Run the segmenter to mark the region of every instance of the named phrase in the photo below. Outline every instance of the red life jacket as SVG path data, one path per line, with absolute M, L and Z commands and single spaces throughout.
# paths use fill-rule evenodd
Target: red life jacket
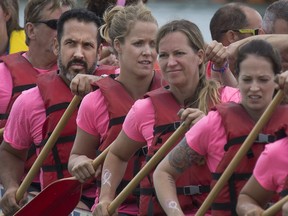
M 37 80 L 37 84 L 44 102 L 46 111 L 46 119 L 42 129 L 42 133 L 44 138 L 40 145 L 41 150 L 45 144 L 71 101 L 73 97 L 70 89 L 57 74 L 56 72 L 51 72 L 51 73 L 39 76 Z M 43 189 L 52 182 L 62 178 L 69 177 L 70 175 L 67 168 L 70 152 L 72 148 L 74 141 L 76 133 L 77 126 L 76 125 L 76 120 L 78 108 L 69 119 L 69 120 L 65 127 L 62 131 L 52 150 L 47 157 L 42 166 L 43 174 Z M 109 74 L 114 73 L 116 67 L 105 66 L 101 66 L 95 70 L 96 75 Z
M 286 136 L 288 117 L 287 113 L 288 107 L 286 106 L 279 106 L 272 116 L 270 120 L 259 135 L 246 155 L 236 169 L 229 180 L 220 192 L 212 205 L 212 215 L 237 215 L 235 209 L 239 192 L 252 174 L 256 161 L 264 149 L 266 144 Z M 241 146 L 241 145 L 254 127 L 255 123 L 241 105 L 232 102 L 230 103 L 217 105 L 216 108 L 220 114 L 227 134 L 227 144 L 224 146 L 225 154 L 218 166 L 215 173 L 212 174 L 212 184 L 211 188 L 214 186 Z M 283 115 L 277 115 L 277 113 L 281 113 Z
M 108 105 L 109 121 L 108 131 L 102 142 L 97 150 L 98 154 L 105 150 L 116 138 L 122 129 L 122 125 L 127 114 L 135 101 L 128 93 L 122 84 L 108 77 L 98 81 L 95 83 L 100 90 L 104 97 Z M 123 178 L 120 184 L 117 189 L 117 193 L 121 192 L 136 174 L 140 170 L 142 161 L 144 160 L 144 156 L 141 153 L 140 149 L 129 161 Z M 161 82 L 162 78 L 159 72 L 155 72 L 153 80 L 151 83 L 150 90 L 153 90 L 161 87 Z M 138 201 L 139 193 L 135 190 L 134 194 L 129 196 L 122 204 L 136 203 Z M 100 188 L 101 186 L 101 181 L 99 177 L 96 185 Z
M 4 62 L 9 70 L 12 78 L 13 85 L 11 98 L 8 105 L 7 109 L 5 113 L 0 113 L 0 128 L 5 127 L 7 120 L 11 110 L 12 106 L 17 98 L 21 93 L 22 91 L 27 90 L 36 86 L 36 79 L 39 73 L 35 69 L 27 59 L 22 56 L 22 52 L 16 53 L 4 56 L 1 56 L 0 61 Z M 28 156 L 25 165 L 25 172 L 28 172 L 36 158 L 34 145 L 29 150 Z M 0 144 L 3 140 L 3 138 L 0 138 Z
M 46 119 L 42 129 L 42 133 L 44 138 L 39 146 L 42 151 L 44 146 L 66 109 L 71 101 L 73 96 L 69 88 L 58 75 L 55 71 L 48 74 L 40 75 L 37 80 L 37 85 L 39 89 L 45 106 L 46 112 Z M 77 111 L 75 111 L 70 118 L 68 122 L 62 131 L 53 148 L 44 161 L 42 166 L 43 174 L 43 188 L 55 181 L 62 178 L 71 176 L 68 171 L 67 168 L 68 161 L 75 137 L 76 131 L 76 121 Z
M 155 112 L 155 121 L 152 145 L 148 148 L 148 152 L 146 158 L 146 163 L 152 157 L 171 135 L 180 125 L 180 120 L 177 114 L 181 107 L 172 94 L 164 88 L 163 88 L 147 93 L 147 94 L 151 99 Z M 195 213 L 205 199 L 210 190 L 211 174 L 206 164 L 202 166 L 196 166 L 187 170 L 180 176 L 176 182 L 176 185 L 179 202 L 184 213 Z M 153 172 L 149 172 L 151 173 L 143 179 L 140 184 L 140 202 L 139 215 L 165 215 L 165 213 L 158 202 L 153 184 L 152 178 Z M 174 145 L 173 147 L 179 143 L 180 139 Z
M 16 99 L 21 93 L 22 91 L 27 90 L 31 88 L 36 86 L 36 78 L 38 74 L 38 73 L 33 67 L 27 59 L 22 56 L 22 53 L 14 53 L 16 54 L 12 54 L 0 57 L 0 61 L 5 63 L 10 72 L 12 78 L 13 84 L 12 95 L 7 108 L 6 113 L 0 113 L 0 128 L 3 128 L 6 124 L 9 114 L 13 104 Z

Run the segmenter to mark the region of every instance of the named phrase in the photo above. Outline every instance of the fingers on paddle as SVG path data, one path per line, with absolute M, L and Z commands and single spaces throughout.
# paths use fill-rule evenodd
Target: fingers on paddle
M 72 170 L 74 176 L 82 183 L 83 183 L 88 179 L 92 177 L 94 177 L 95 173 L 95 171 L 91 163 L 88 163 L 83 166 L 79 167 L 78 167 Z

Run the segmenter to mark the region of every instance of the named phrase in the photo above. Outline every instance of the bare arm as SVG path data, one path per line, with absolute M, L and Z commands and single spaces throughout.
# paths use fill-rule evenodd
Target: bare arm
M 288 202 L 287 202 L 283 205 L 282 210 L 282 215 L 284 216 L 288 216 Z
M 262 39 L 267 41 L 273 45 L 273 47 L 277 48 L 280 52 L 287 52 L 288 50 L 288 44 L 287 35 L 285 34 L 266 34 L 262 35 L 259 35 L 248 37 L 244 39 L 240 40 L 229 45 L 227 48 L 229 54 L 229 58 L 235 59 L 237 55 L 239 49 L 245 44 L 253 40 L 258 39 Z
M 212 78 L 218 81 L 223 85 L 226 86 L 237 87 L 238 83 L 235 77 L 228 66 L 224 72 L 218 72 L 214 70 L 213 69 L 213 68 L 217 70 L 226 66 L 229 52 L 228 54 L 227 48 L 222 45 L 223 44 L 216 41 L 212 41 L 212 42 L 208 44 L 205 50 L 206 57 L 206 61 L 210 61 L 215 65 L 211 69 L 211 78 Z
M 16 201 L 16 192 L 19 187 L 21 178 L 23 177 L 24 171 L 24 166 L 26 159 L 28 150 L 17 150 L 11 147 L 9 143 L 4 141 L 0 146 L 0 180 L 4 187 L 6 191 L 1 201 L 1 208 L 5 215 L 9 215 L 14 213 L 21 207 Z
M 153 180 L 158 200 L 159 200 L 162 207 L 167 215 L 184 215 L 180 207 L 176 192 L 175 180 L 176 180 L 178 176 L 188 168 L 194 164 L 198 164 L 202 163 L 204 158 L 188 146 L 185 137 L 160 163 L 157 167 L 153 175 Z
M 104 163 L 102 170 L 101 187 L 101 191 L 99 200 L 99 204 L 95 210 L 94 215 L 107 215 L 107 205 L 114 199 L 116 190 L 120 182 L 124 175 L 128 161 L 135 153 L 138 149 L 146 145 L 146 143 L 138 142 L 130 139 L 122 130 L 116 139 L 112 144 Z
M 253 176 L 252 176 L 242 189 L 239 195 L 238 200 L 237 207 L 237 212 L 239 216 L 257 216 L 262 214 L 264 208 L 267 203 L 271 198 L 273 194 L 273 192 L 272 191 L 268 191 L 263 188 Z
M 71 174 L 72 175 L 76 177 L 80 182 L 84 182 L 88 179 L 96 175 L 96 172 L 92 165 L 92 161 L 96 158 L 96 150 L 99 146 L 100 138 L 90 134 L 81 129 L 82 128 L 77 127 L 77 131 L 75 140 L 71 151 L 69 160 L 68 165 L 68 169 Z

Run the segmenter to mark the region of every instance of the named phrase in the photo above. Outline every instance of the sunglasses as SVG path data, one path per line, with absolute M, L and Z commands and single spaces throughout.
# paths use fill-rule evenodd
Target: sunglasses
M 260 30 L 261 29 L 238 29 L 236 30 L 232 30 L 230 31 L 238 32 L 242 34 L 252 34 L 254 37 L 254 35 L 258 35 Z M 225 33 L 230 30 L 222 30 L 221 33 Z
M 36 23 L 44 23 L 45 24 L 52 29 L 55 30 L 57 29 L 57 25 L 58 21 L 57 19 L 53 19 L 49 20 L 46 20 L 33 22 Z

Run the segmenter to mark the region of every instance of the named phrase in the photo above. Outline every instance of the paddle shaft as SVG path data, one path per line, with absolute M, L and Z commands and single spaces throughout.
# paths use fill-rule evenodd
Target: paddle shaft
M 2 138 L 4 133 L 4 129 L 6 129 L 4 127 L 0 129 L 0 138 Z
M 55 143 L 60 135 L 61 132 L 76 109 L 82 99 L 78 96 L 74 96 L 72 100 L 66 110 L 57 124 L 51 135 L 44 146 L 39 155 L 35 161 L 27 174 L 21 184 L 16 193 L 16 200 L 19 201 L 23 198 L 23 196 L 27 190 L 34 178 L 39 171 L 43 163 L 43 162 L 53 147 Z
M 168 151 L 178 139 L 184 135 L 187 129 L 186 125 L 183 122 L 178 129 L 173 133 L 163 145 L 147 163 L 120 193 L 110 204 L 108 207 L 108 211 L 110 215 L 112 215 L 120 205 L 132 192 L 137 186 L 142 179 L 150 173 L 150 172 L 159 162 L 166 154 Z
M 274 204 L 263 212 L 262 215 L 263 216 L 267 216 L 276 215 L 277 212 L 281 210 L 282 206 L 287 202 L 288 202 L 288 195 L 285 196 L 285 197 L 280 200 L 276 203 Z
M 248 151 L 258 135 L 269 120 L 277 106 L 279 105 L 282 100 L 284 96 L 283 90 L 279 90 L 278 92 L 265 111 L 257 122 L 252 130 L 230 163 L 223 173 L 220 178 L 212 189 L 203 203 L 196 213 L 195 216 L 200 216 L 205 215 L 206 212 L 209 208 L 214 200 L 233 173 L 236 168 L 242 159 Z

